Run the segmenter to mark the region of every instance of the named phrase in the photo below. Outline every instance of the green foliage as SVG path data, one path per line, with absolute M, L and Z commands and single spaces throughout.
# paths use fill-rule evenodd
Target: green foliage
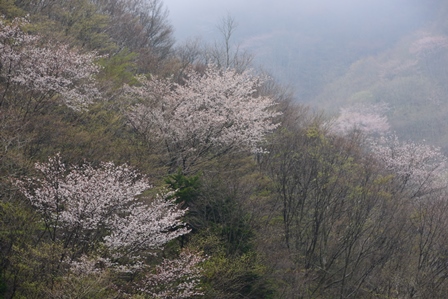
M 50 248 L 44 243 L 39 242 L 39 238 L 42 234 L 42 224 L 39 218 L 28 206 L 18 199 L 8 197 L 4 191 L 4 195 L 0 197 L 0 273 L 2 288 L 2 292 L 6 298 L 10 298 L 11 294 L 16 294 L 17 298 L 34 298 L 39 297 L 46 284 L 50 282 L 49 272 L 43 270 L 52 268 L 59 256 L 55 252 L 56 248 Z M 6 186 L 2 186 L 3 192 Z
M 7 276 L 12 283 L 11 288 L 15 288 L 14 298 L 34 298 L 45 297 L 46 291 L 50 288 L 53 283 L 54 278 L 59 276 L 63 271 L 60 260 L 63 246 L 59 244 L 40 243 L 36 245 L 29 244 L 20 248 L 16 246 L 13 247 L 13 253 L 10 258 L 11 268 Z
M 33 22 L 35 28 L 38 32 L 54 42 L 54 39 L 61 41 L 89 50 L 95 50 L 101 54 L 110 52 L 116 49 L 116 45 L 106 32 L 109 24 L 109 19 L 106 15 L 101 13 L 96 5 L 89 0 L 51 1 L 47 0 L 41 1 L 38 6 L 33 1 L 25 0 L 16 1 L 18 6 L 26 12 L 32 12 L 30 18 Z
M 120 296 L 119 294 L 113 286 L 111 282 L 114 278 L 107 272 L 103 271 L 99 273 L 85 273 L 75 274 L 71 273 L 59 278 L 56 280 L 52 289 L 48 289 L 45 295 L 48 298 L 65 298 L 69 296 L 73 298 L 86 298 L 93 299 L 112 298 L 116 298 Z
M 228 187 L 229 182 L 225 182 L 219 177 L 210 180 L 202 176 L 197 175 L 189 176 L 184 176 L 180 169 L 178 172 L 167 177 L 164 181 L 176 192 L 173 196 L 177 198 L 178 202 L 190 210 L 185 220 L 193 228 L 193 232 L 199 232 L 206 231 L 222 240 L 222 245 L 226 250 L 229 255 L 250 251 L 252 247 L 253 231 L 249 224 L 251 220 L 251 216 L 240 209 L 238 201 L 240 200 L 238 191 L 231 192 Z
M 45 292 L 52 283 L 54 278 L 60 274 L 60 260 L 62 252 L 62 245 L 55 243 L 47 243 L 41 238 L 43 233 L 43 226 L 37 214 L 19 200 L 2 200 L 0 203 L 0 248 L 1 252 L 0 265 L 0 274 L 2 285 L 2 292 L 6 298 L 45 298 Z
M 25 14 L 25 12 L 15 5 L 15 1 L 13 0 L 2 0 L 0 3 L 0 11 L 2 15 L 9 19 L 12 19 L 16 17 L 23 17 Z
M 105 84 L 110 84 L 112 89 L 114 90 L 123 86 L 123 84 L 133 85 L 137 82 L 134 77 L 136 66 L 135 59 L 136 61 L 137 54 L 129 51 L 130 50 L 124 49 L 116 53 L 111 55 L 100 59 L 99 64 L 103 67 L 98 77 Z
M 253 216 L 243 207 L 257 191 L 260 178 L 254 171 L 254 164 L 243 157 L 232 156 L 222 161 L 216 160 L 205 168 L 208 174 L 185 176 L 180 170 L 166 178 L 165 182 L 173 189 L 177 191 L 175 195 L 190 210 L 185 220 L 193 229 L 193 233 L 184 240 L 187 244 L 204 252 L 209 258 L 204 264 L 204 282 L 205 298 L 237 298 L 241 296 L 248 298 L 273 298 L 274 289 L 268 280 L 268 271 L 254 245 L 255 237 L 255 229 Z M 260 190 L 260 194 L 267 191 Z M 229 171 L 232 175 L 226 175 Z
M 200 194 L 200 176 L 198 175 L 191 176 L 187 176 L 183 174 L 180 168 L 177 173 L 169 175 L 165 180 L 165 182 L 172 190 L 176 190 L 175 194 L 172 196 L 176 197 L 179 203 L 183 203 L 187 206 L 195 200 Z
M 252 251 L 239 255 L 227 255 L 225 248 L 225 243 L 215 234 L 196 236 L 191 241 L 193 245 L 203 249 L 210 258 L 203 264 L 204 272 L 204 277 L 203 286 L 205 293 L 204 298 L 239 298 L 242 296 L 245 298 L 275 298 L 274 293 L 274 287 L 267 278 L 268 270 L 264 265 L 260 256 L 257 252 Z
M 3 277 L 1 275 L 0 277 L 0 298 L 3 299 L 7 289 L 6 283 L 3 281 Z
M 61 6 L 60 16 L 54 16 L 65 28 L 65 32 L 67 36 L 74 37 L 79 42 L 81 47 L 85 47 L 90 50 L 96 50 L 101 54 L 109 52 L 115 49 L 116 45 L 111 41 L 110 37 L 105 33 L 110 20 L 106 15 L 97 12 L 100 10 L 89 0 L 72 0 L 67 3 L 67 6 Z
M 254 253 L 249 253 L 236 258 L 227 258 L 222 255 L 215 255 L 208 260 L 204 265 L 205 273 L 205 279 L 204 283 L 206 287 L 206 293 L 205 298 L 237 298 L 241 296 L 245 298 L 275 298 L 271 287 L 268 282 L 261 280 L 266 274 L 266 270 L 262 265 L 258 264 Z

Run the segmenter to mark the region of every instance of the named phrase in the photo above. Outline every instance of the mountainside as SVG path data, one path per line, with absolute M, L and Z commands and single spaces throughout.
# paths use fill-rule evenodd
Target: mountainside
M 353 104 L 335 120 L 295 101 L 292 91 L 257 69 L 250 54 L 228 42 L 236 26 L 232 18 L 225 19 L 220 28 L 223 38 L 220 43 L 193 41 L 176 46 L 165 5 L 159 0 L 4 0 L 0 2 L 0 299 L 47 298 L 175 299 L 186 298 L 234 299 L 289 298 L 444 298 L 448 292 L 448 159 L 438 147 L 402 139 L 390 128 L 400 124 L 392 114 L 419 116 L 421 111 L 442 119 L 446 75 L 445 67 L 447 40 L 444 33 L 428 29 L 408 35 L 387 52 L 373 46 L 359 57 L 340 50 L 333 54 L 344 61 L 333 63 L 329 56 L 314 70 L 312 65 L 321 58 L 320 46 L 326 44 L 327 55 L 333 44 L 297 34 L 299 42 L 309 42 L 307 50 L 295 56 L 296 48 L 283 58 L 286 65 L 289 61 L 308 62 L 310 80 L 300 77 L 309 97 L 319 94 L 326 106 Z M 281 36 L 272 47 L 280 52 L 286 35 Z M 328 77 L 319 78 L 328 69 Z

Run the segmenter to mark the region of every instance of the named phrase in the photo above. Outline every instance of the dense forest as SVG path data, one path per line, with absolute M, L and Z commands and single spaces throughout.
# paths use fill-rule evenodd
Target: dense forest
M 442 104 L 443 81 L 447 76 L 440 59 L 436 64 L 431 55 L 446 59 L 447 37 L 425 33 L 392 49 L 401 62 L 382 61 L 380 55 L 355 63 L 344 77 L 322 92 L 330 102 L 351 92 L 347 89 L 332 90 L 350 80 L 356 105 L 343 108 L 335 119 L 296 102 L 293 92 L 253 66 L 253 56 L 230 43 L 236 24 L 229 16 L 218 26 L 222 35 L 221 43 L 203 44 L 196 40 L 177 45 L 162 0 L 0 0 L 0 298 L 381 298 L 444 298 L 448 292 L 448 218 L 447 159 L 441 148 L 406 139 L 394 129 L 400 119 L 391 117 L 390 102 L 375 100 L 391 84 L 408 96 L 421 84 L 427 84 L 432 101 Z M 378 77 L 391 78 L 387 83 L 353 84 L 372 74 L 362 68 L 369 63 L 379 66 Z M 410 45 L 414 52 L 399 52 L 401 45 Z

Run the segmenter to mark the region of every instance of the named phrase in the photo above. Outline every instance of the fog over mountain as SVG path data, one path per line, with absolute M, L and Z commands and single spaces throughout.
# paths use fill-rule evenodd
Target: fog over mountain
M 435 17 L 437 10 L 437 1 L 395 0 L 343 0 L 339 1 L 325 0 L 293 0 L 269 1 L 265 0 L 253 1 L 230 0 L 222 1 L 190 0 L 165 0 L 164 2 L 170 13 L 170 19 L 174 27 L 176 39 L 180 42 L 190 38 L 199 36 L 208 41 L 219 38 L 219 33 L 215 26 L 228 14 L 236 20 L 238 28 L 233 41 L 254 54 L 256 63 L 273 74 L 281 82 L 292 85 L 296 91 L 297 99 L 302 102 L 310 102 L 319 93 L 321 88 L 346 72 L 350 65 L 362 57 L 374 55 L 391 47 L 402 37 L 422 27 Z

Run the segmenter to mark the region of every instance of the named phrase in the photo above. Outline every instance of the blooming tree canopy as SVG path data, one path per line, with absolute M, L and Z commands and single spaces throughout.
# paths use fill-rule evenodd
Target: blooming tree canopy
M 151 295 L 151 298 L 189 298 L 204 294 L 198 289 L 199 280 L 201 272 L 197 265 L 207 259 L 195 253 L 184 249 L 181 253 L 178 259 L 172 260 L 164 259 L 162 263 L 156 266 L 155 273 L 148 274 L 143 281 L 143 287 L 139 288 L 145 293 Z
M 448 37 L 443 35 L 433 35 L 426 32 L 424 35 L 413 43 L 410 48 L 410 52 L 420 57 L 423 57 L 431 54 L 448 48 Z
M 333 132 L 340 134 L 346 134 L 354 130 L 358 130 L 367 135 L 382 135 L 388 132 L 390 128 L 387 117 L 383 114 L 387 109 L 386 104 L 379 104 L 377 105 L 358 105 L 342 108 L 340 110 L 340 114 L 333 126 Z
M 189 71 L 184 85 L 174 83 L 169 80 L 148 80 L 140 77 L 140 86 L 127 87 L 126 94 L 128 98 L 140 101 L 132 109 L 129 114 L 130 123 L 150 140 L 164 142 L 176 166 L 181 166 L 185 169 L 195 163 L 198 158 L 210 154 L 217 155 L 230 150 L 248 150 L 255 151 L 259 150 L 259 143 L 267 133 L 275 129 L 279 125 L 274 123 L 273 118 L 279 114 L 270 108 L 276 103 L 269 97 L 258 95 L 257 90 L 263 82 L 262 78 L 251 75 L 249 70 L 239 73 L 232 69 L 221 70 L 214 66 L 208 66 L 203 75 L 193 71 Z
M 358 130 L 365 134 L 368 138 L 367 146 L 377 160 L 389 171 L 394 174 L 400 186 L 404 189 L 410 190 L 412 197 L 418 197 L 442 188 L 446 186 L 445 180 L 447 173 L 446 163 L 447 159 L 440 149 L 423 143 L 418 143 L 402 141 L 393 133 L 390 132 L 390 127 L 387 118 L 384 113 L 387 108 L 386 104 L 379 104 L 377 105 L 358 105 L 340 110 L 340 115 L 336 120 L 333 126 L 333 132 L 342 135 L 349 133 L 354 130 Z
M 99 94 L 94 85 L 93 77 L 100 69 L 93 61 L 98 57 L 93 53 L 82 54 L 66 45 L 59 43 L 43 46 L 40 36 L 25 33 L 21 28 L 29 23 L 23 18 L 15 18 L 11 23 L 7 23 L 4 19 L 0 17 L 0 106 L 12 102 L 28 111 L 40 109 L 44 104 L 55 96 L 60 95 L 64 103 L 69 107 L 76 110 L 84 109 Z
M 400 141 L 396 135 L 382 137 L 371 141 L 371 150 L 375 157 L 385 165 L 387 169 L 394 173 L 403 187 L 408 187 L 413 192 L 412 196 L 421 196 L 427 193 L 441 188 L 446 186 L 446 177 L 447 173 L 446 164 L 447 160 L 446 156 L 442 153 L 440 148 L 435 147 L 421 143 Z
M 185 298 L 201 294 L 199 287 L 201 268 L 197 265 L 206 259 L 200 253 L 184 250 L 177 259 L 164 259 L 158 266 L 147 262 L 148 257 L 156 254 L 155 250 L 160 249 L 168 242 L 190 231 L 180 219 L 187 211 L 179 208 L 171 194 L 160 195 L 148 203 L 138 196 L 151 187 L 146 177 L 126 165 L 117 166 L 112 163 L 101 163 L 98 168 L 86 163 L 79 166 L 66 167 L 59 154 L 44 163 L 36 163 L 35 167 L 42 174 L 41 178 L 29 178 L 15 182 L 19 189 L 43 217 L 45 228 L 53 241 L 63 243 L 66 251 L 62 254 L 61 261 L 68 270 L 64 278 L 69 281 L 73 276 L 84 277 L 91 275 L 104 275 L 109 270 L 124 273 L 139 273 L 143 281 L 135 281 L 137 292 L 148 294 L 157 298 Z
M 148 204 L 135 198 L 151 187 L 146 178 L 126 165 L 116 166 L 112 163 L 102 163 L 99 168 L 95 168 L 89 164 L 85 164 L 68 169 L 58 154 L 46 163 L 37 163 L 36 167 L 44 177 L 40 179 L 33 178 L 17 182 L 22 193 L 29 199 L 30 203 L 42 213 L 49 233 L 53 239 L 61 239 L 67 244 L 71 244 L 75 247 L 85 243 L 102 243 L 113 252 L 115 257 L 123 255 L 131 256 L 137 253 L 160 248 L 172 239 L 189 232 L 180 219 L 186 211 L 178 208 L 173 199 L 169 200 L 161 195 Z

